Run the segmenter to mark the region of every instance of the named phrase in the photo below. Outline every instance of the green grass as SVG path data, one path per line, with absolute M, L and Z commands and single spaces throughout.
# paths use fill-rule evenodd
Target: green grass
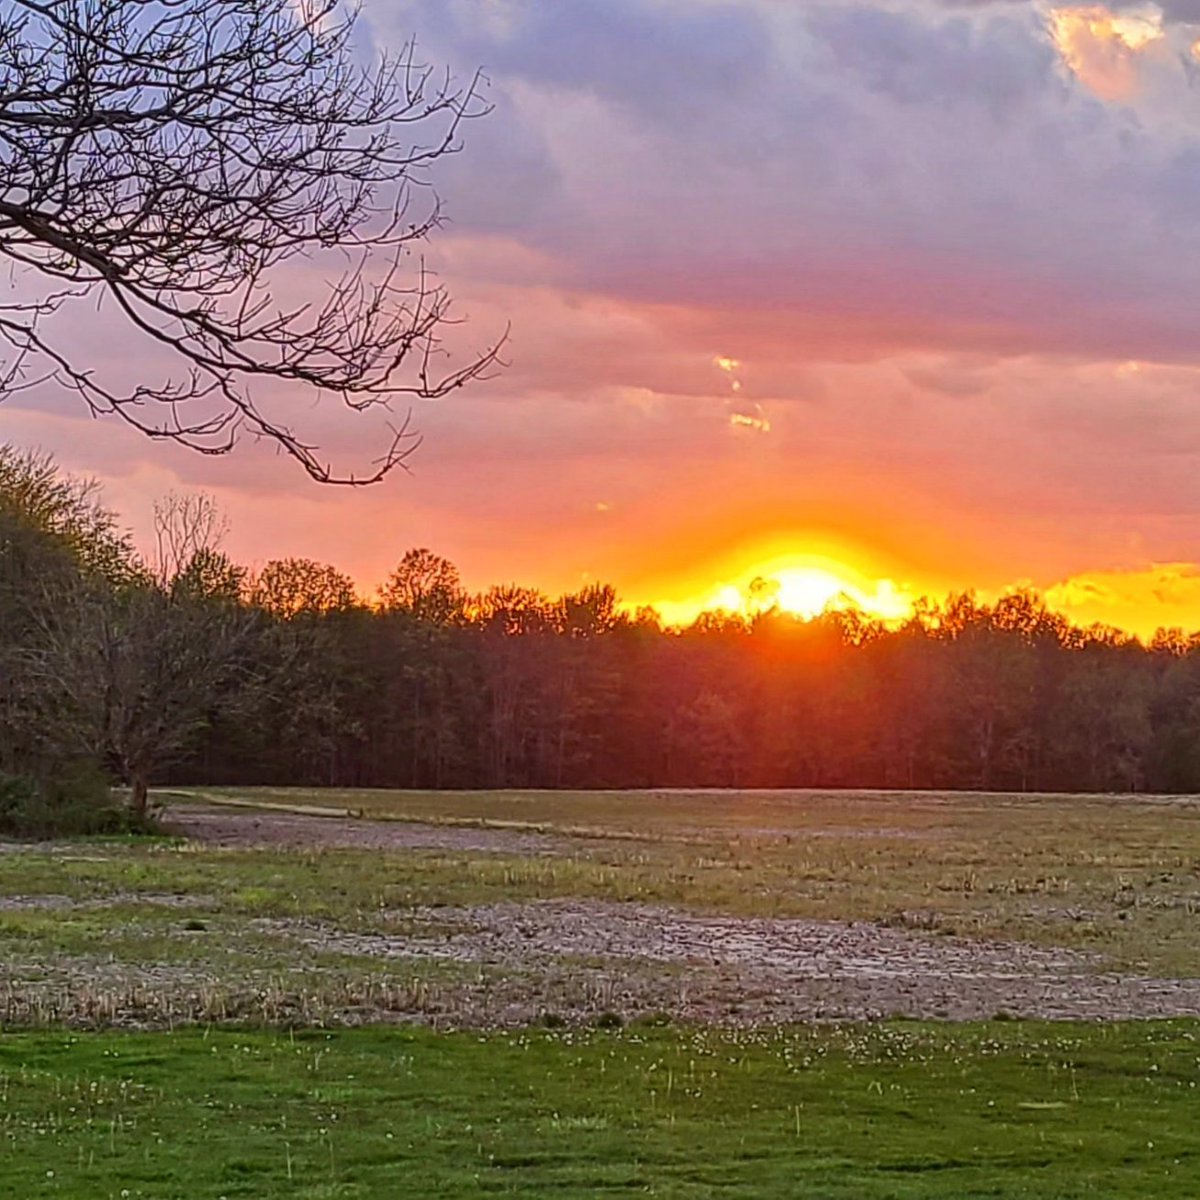
M 248 1198 L 653 1195 L 668 1197 L 1143 1197 L 1200 1195 L 1200 1159 L 1194 1134 L 1200 1029 L 1197 1023 L 1091 1026 L 1002 1023 L 952 1027 L 894 1023 L 739 1034 L 672 1028 L 441 1035 L 411 1030 L 295 1034 L 185 1031 L 172 1034 L 17 1034 L 0 1040 L 0 1194 L 22 1197 Z

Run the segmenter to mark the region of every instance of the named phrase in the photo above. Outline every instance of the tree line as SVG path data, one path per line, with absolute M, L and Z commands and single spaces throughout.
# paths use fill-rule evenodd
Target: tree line
M 156 509 L 157 546 L 140 557 L 89 485 L 65 476 L 43 457 L 0 447 L 0 778 L 32 780 L 41 790 L 81 774 L 124 784 L 139 810 L 152 783 L 418 788 L 858 787 L 1054 791 L 1200 791 L 1200 636 L 1164 629 L 1146 644 L 1113 628 L 1075 626 L 1026 589 L 987 604 L 968 592 L 920 602 L 900 625 L 886 625 L 850 608 L 803 620 L 773 608 L 750 617 L 713 611 L 684 628 L 665 627 L 650 608 L 629 612 L 609 585 L 592 585 L 556 598 L 512 584 L 470 594 L 451 563 L 424 548 L 407 551 L 369 605 L 336 567 L 303 559 L 275 559 L 253 574 L 219 550 L 220 518 L 204 497 L 171 497 Z

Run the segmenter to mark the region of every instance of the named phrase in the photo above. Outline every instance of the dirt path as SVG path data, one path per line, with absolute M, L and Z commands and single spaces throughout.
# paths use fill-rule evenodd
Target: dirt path
M 284 811 L 192 804 L 177 804 L 166 807 L 163 819 L 168 830 L 207 844 L 232 848 L 297 848 L 403 850 L 429 849 L 459 852 L 540 855 L 563 853 L 570 844 L 560 836 L 529 831 L 471 826 L 316 816 Z

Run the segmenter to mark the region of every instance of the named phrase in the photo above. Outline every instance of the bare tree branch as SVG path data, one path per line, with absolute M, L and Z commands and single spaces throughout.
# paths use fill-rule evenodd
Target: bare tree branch
M 217 552 L 229 528 L 228 518 L 222 513 L 215 499 L 206 493 L 187 494 L 171 492 L 154 503 L 155 552 L 150 571 L 160 587 L 166 591 L 182 575 L 198 556 Z
M 243 431 L 272 441 L 320 482 L 362 484 L 376 481 L 404 462 L 418 443 L 405 416 L 366 474 L 338 476 L 293 427 L 264 411 L 263 387 L 287 386 L 289 406 L 329 397 L 356 411 L 445 396 L 498 366 L 500 342 L 456 367 L 442 364 L 441 332 L 452 322 L 448 294 L 420 260 L 408 271 L 412 248 L 440 225 L 442 211 L 428 181 L 432 164 L 458 151 L 463 123 L 489 112 L 479 75 L 463 86 L 418 61 L 412 41 L 397 56 L 360 66 L 351 43 L 355 17 L 340 0 L 0 0 L 0 250 L 33 289 L 27 302 L 0 307 L 0 396 L 45 377 L 78 394 L 95 414 L 115 414 L 151 437 L 171 440 L 208 454 L 226 454 Z M 164 379 L 131 387 L 99 378 L 55 329 L 55 317 L 85 302 L 110 301 L 133 333 L 178 366 Z M 330 261 L 341 264 L 316 301 L 284 299 L 285 288 L 302 288 L 299 270 L 280 275 L 291 264 L 324 271 Z

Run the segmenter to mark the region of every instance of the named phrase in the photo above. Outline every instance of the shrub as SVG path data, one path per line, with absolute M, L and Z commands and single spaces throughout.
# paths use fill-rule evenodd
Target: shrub
M 28 839 L 156 832 L 154 820 L 136 814 L 113 800 L 107 782 L 99 771 L 88 763 L 42 778 L 29 774 L 20 775 L 0 774 L 0 835 Z

